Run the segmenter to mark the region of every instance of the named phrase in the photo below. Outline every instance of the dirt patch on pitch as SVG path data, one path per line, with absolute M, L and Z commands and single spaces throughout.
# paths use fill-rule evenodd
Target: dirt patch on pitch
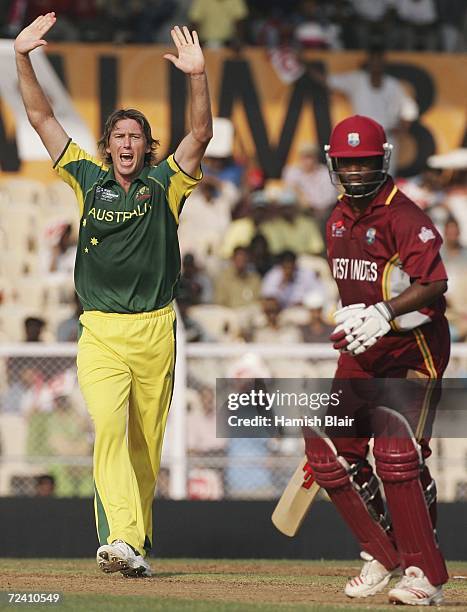
M 9 568 L 0 574 L 0 591 L 13 591 L 54 592 L 81 594 L 125 595 L 163 598 L 247 603 L 296 604 L 326 603 L 356 605 L 361 609 L 387 604 L 386 593 L 375 597 L 368 601 L 354 602 L 345 597 L 342 591 L 348 576 L 355 575 L 358 566 L 344 563 L 336 567 L 300 563 L 260 561 L 233 562 L 225 561 L 163 561 L 158 571 L 154 560 L 155 577 L 143 579 L 125 579 L 119 574 L 101 575 L 93 564 L 89 563 L 56 560 L 47 567 L 43 567 L 43 562 L 39 561 L 40 570 L 31 572 L 34 562 L 27 559 L 24 569 L 13 571 Z M 467 609 L 467 603 L 464 589 L 456 589 L 453 584 L 446 596 L 446 605 Z M 450 573 L 466 573 L 452 567 Z

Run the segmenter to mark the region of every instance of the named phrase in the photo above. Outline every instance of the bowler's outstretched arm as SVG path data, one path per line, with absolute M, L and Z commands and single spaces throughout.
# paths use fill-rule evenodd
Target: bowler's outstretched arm
M 65 131 L 54 115 L 52 108 L 45 94 L 36 77 L 29 55 L 31 51 L 41 46 L 45 46 L 47 42 L 42 38 L 52 28 L 56 21 L 54 12 L 39 17 L 19 33 L 14 44 L 19 85 L 20 91 L 29 121 L 40 137 L 54 163 L 62 153 L 69 139 Z
M 190 175 L 195 175 L 210 139 L 212 138 L 212 117 L 207 77 L 205 70 L 205 62 L 196 31 L 190 32 L 186 26 L 181 29 L 177 25 L 170 33 L 178 52 L 178 56 L 167 54 L 163 56 L 170 61 L 179 69 L 189 76 L 191 100 L 191 130 L 179 145 L 175 153 L 175 159 L 184 172 Z

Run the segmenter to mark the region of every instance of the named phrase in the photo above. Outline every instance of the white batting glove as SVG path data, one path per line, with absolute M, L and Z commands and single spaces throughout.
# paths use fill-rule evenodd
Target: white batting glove
M 343 351 L 347 350 L 348 344 L 354 340 L 354 336 L 351 333 L 352 329 L 359 326 L 364 322 L 361 316 L 367 306 L 363 303 L 359 303 L 344 307 L 336 311 L 333 316 L 336 324 L 335 328 L 330 336 L 330 339 L 333 343 L 333 347 L 337 350 Z
M 390 331 L 391 327 L 389 323 L 394 317 L 394 314 L 386 302 L 380 302 L 365 309 L 360 315 L 363 320 L 359 326 L 352 327 L 351 333 L 354 339 L 348 343 L 346 350 L 355 355 L 361 354 L 376 343 L 380 338 Z

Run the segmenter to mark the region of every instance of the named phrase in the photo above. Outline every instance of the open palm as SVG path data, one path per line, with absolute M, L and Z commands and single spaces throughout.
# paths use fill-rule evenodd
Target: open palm
M 15 41 L 14 46 L 16 53 L 26 54 L 38 47 L 46 45 L 47 43 L 43 38 L 46 33 L 52 28 L 56 21 L 55 13 L 52 12 L 38 17 L 29 25 L 20 32 Z
M 178 57 L 172 54 L 165 54 L 164 58 L 169 60 L 179 69 L 185 73 L 192 75 L 201 74 L 204 72 L 205 64 L 203 53 L 199 44 L 198 36 L 196 30 L 190 33 L 189 29 L 185 26 L 181 30 L 179 26 L 175 26 L 171 31 L 171 35 L 178 52 Z

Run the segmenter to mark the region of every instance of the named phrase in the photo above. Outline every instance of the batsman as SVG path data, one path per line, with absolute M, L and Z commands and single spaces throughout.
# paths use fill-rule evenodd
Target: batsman
M 392 145 L 388 143 L 382 126 L 366 116 L 352 116 L 337 124 L 325 149 L 331 180 L 342 193 L 327 223 L 327 248 L 329 264 L 338 287 L 342 306 L 335 315 L 337 326 L 330 338 L 340 353 L 335 379 L 413 378 L 422 383 L 421 390 L 410 397 L 410 420 L 388 410 L 384 417 L 394 421 L 392 431 L 405 430 L 405 435 L 375 437 L 373 454 L 377 473 L 384 488 L 388 513 L 380 492 L 378 479 L 367 460 L 369 437 L 306 438 L 306 453 L 317 483 L 323 487 L 359 543 L 364 564 L 360 574 L 346 583 L 345 594 L 353 598 L 364 598 L 383 591 L 393 576 L 403 575 L 389 593 L 389 601 L 399 604 L 420 605 L 440 604 L 443 598 L 442 586 L 449 578 L 436 535 L 436 489 L 425 461 L 431 453 L 424 423 L 428 412 L 436 407 L 439 397 L 432 384 L 441 378 L 449 360 L 450 339 L 443 295 L 447 289 L 447 275 L 439 253 L 442 239 L 430 219 L 400 191 L 388 174 Z
M 101 158 L 95 158 L 73 142 L 57 119 L 36 77 L 29 56 L 31 51 L 46 44 L 44 37 L 56 22 L 55 13 L 49 13 L 39 17 L 19 34 L 14 42 L 20 90 L 29 120 L 48 152 L 60 177 L 74 189 L 79 209 L 80 227 L 75 268 L 75 286 L 84 311 L 80 319 L 82 333 L 78 345 L 78 379 L 95 427 L 94 463 L 95 513 L 100 546 L 97 552 L 97 564 L 105 573 L 120 572 L 125 576 L 151 576 L 151 569 L 145 557 L 153 545 L 152 508 L 165 428 L 174 384 L 175 348 L 175 313 L 172 305 L 180 272 L 180 257 L 177 233 L 179 216 L 186 199 L 202 178 L 200 163 L 212 134 L 212 120 L 204 58 L 196 32 L 176 26 L 171 32 L 177 53 L 163 56 L 189 77 L 191 100 L 191 130 L 171 155 L 156 165 L 157 140 L 153 138 L 150 125 L 143 113 L 134 109 L 116 111 L 108 117 L 99 146 Z

